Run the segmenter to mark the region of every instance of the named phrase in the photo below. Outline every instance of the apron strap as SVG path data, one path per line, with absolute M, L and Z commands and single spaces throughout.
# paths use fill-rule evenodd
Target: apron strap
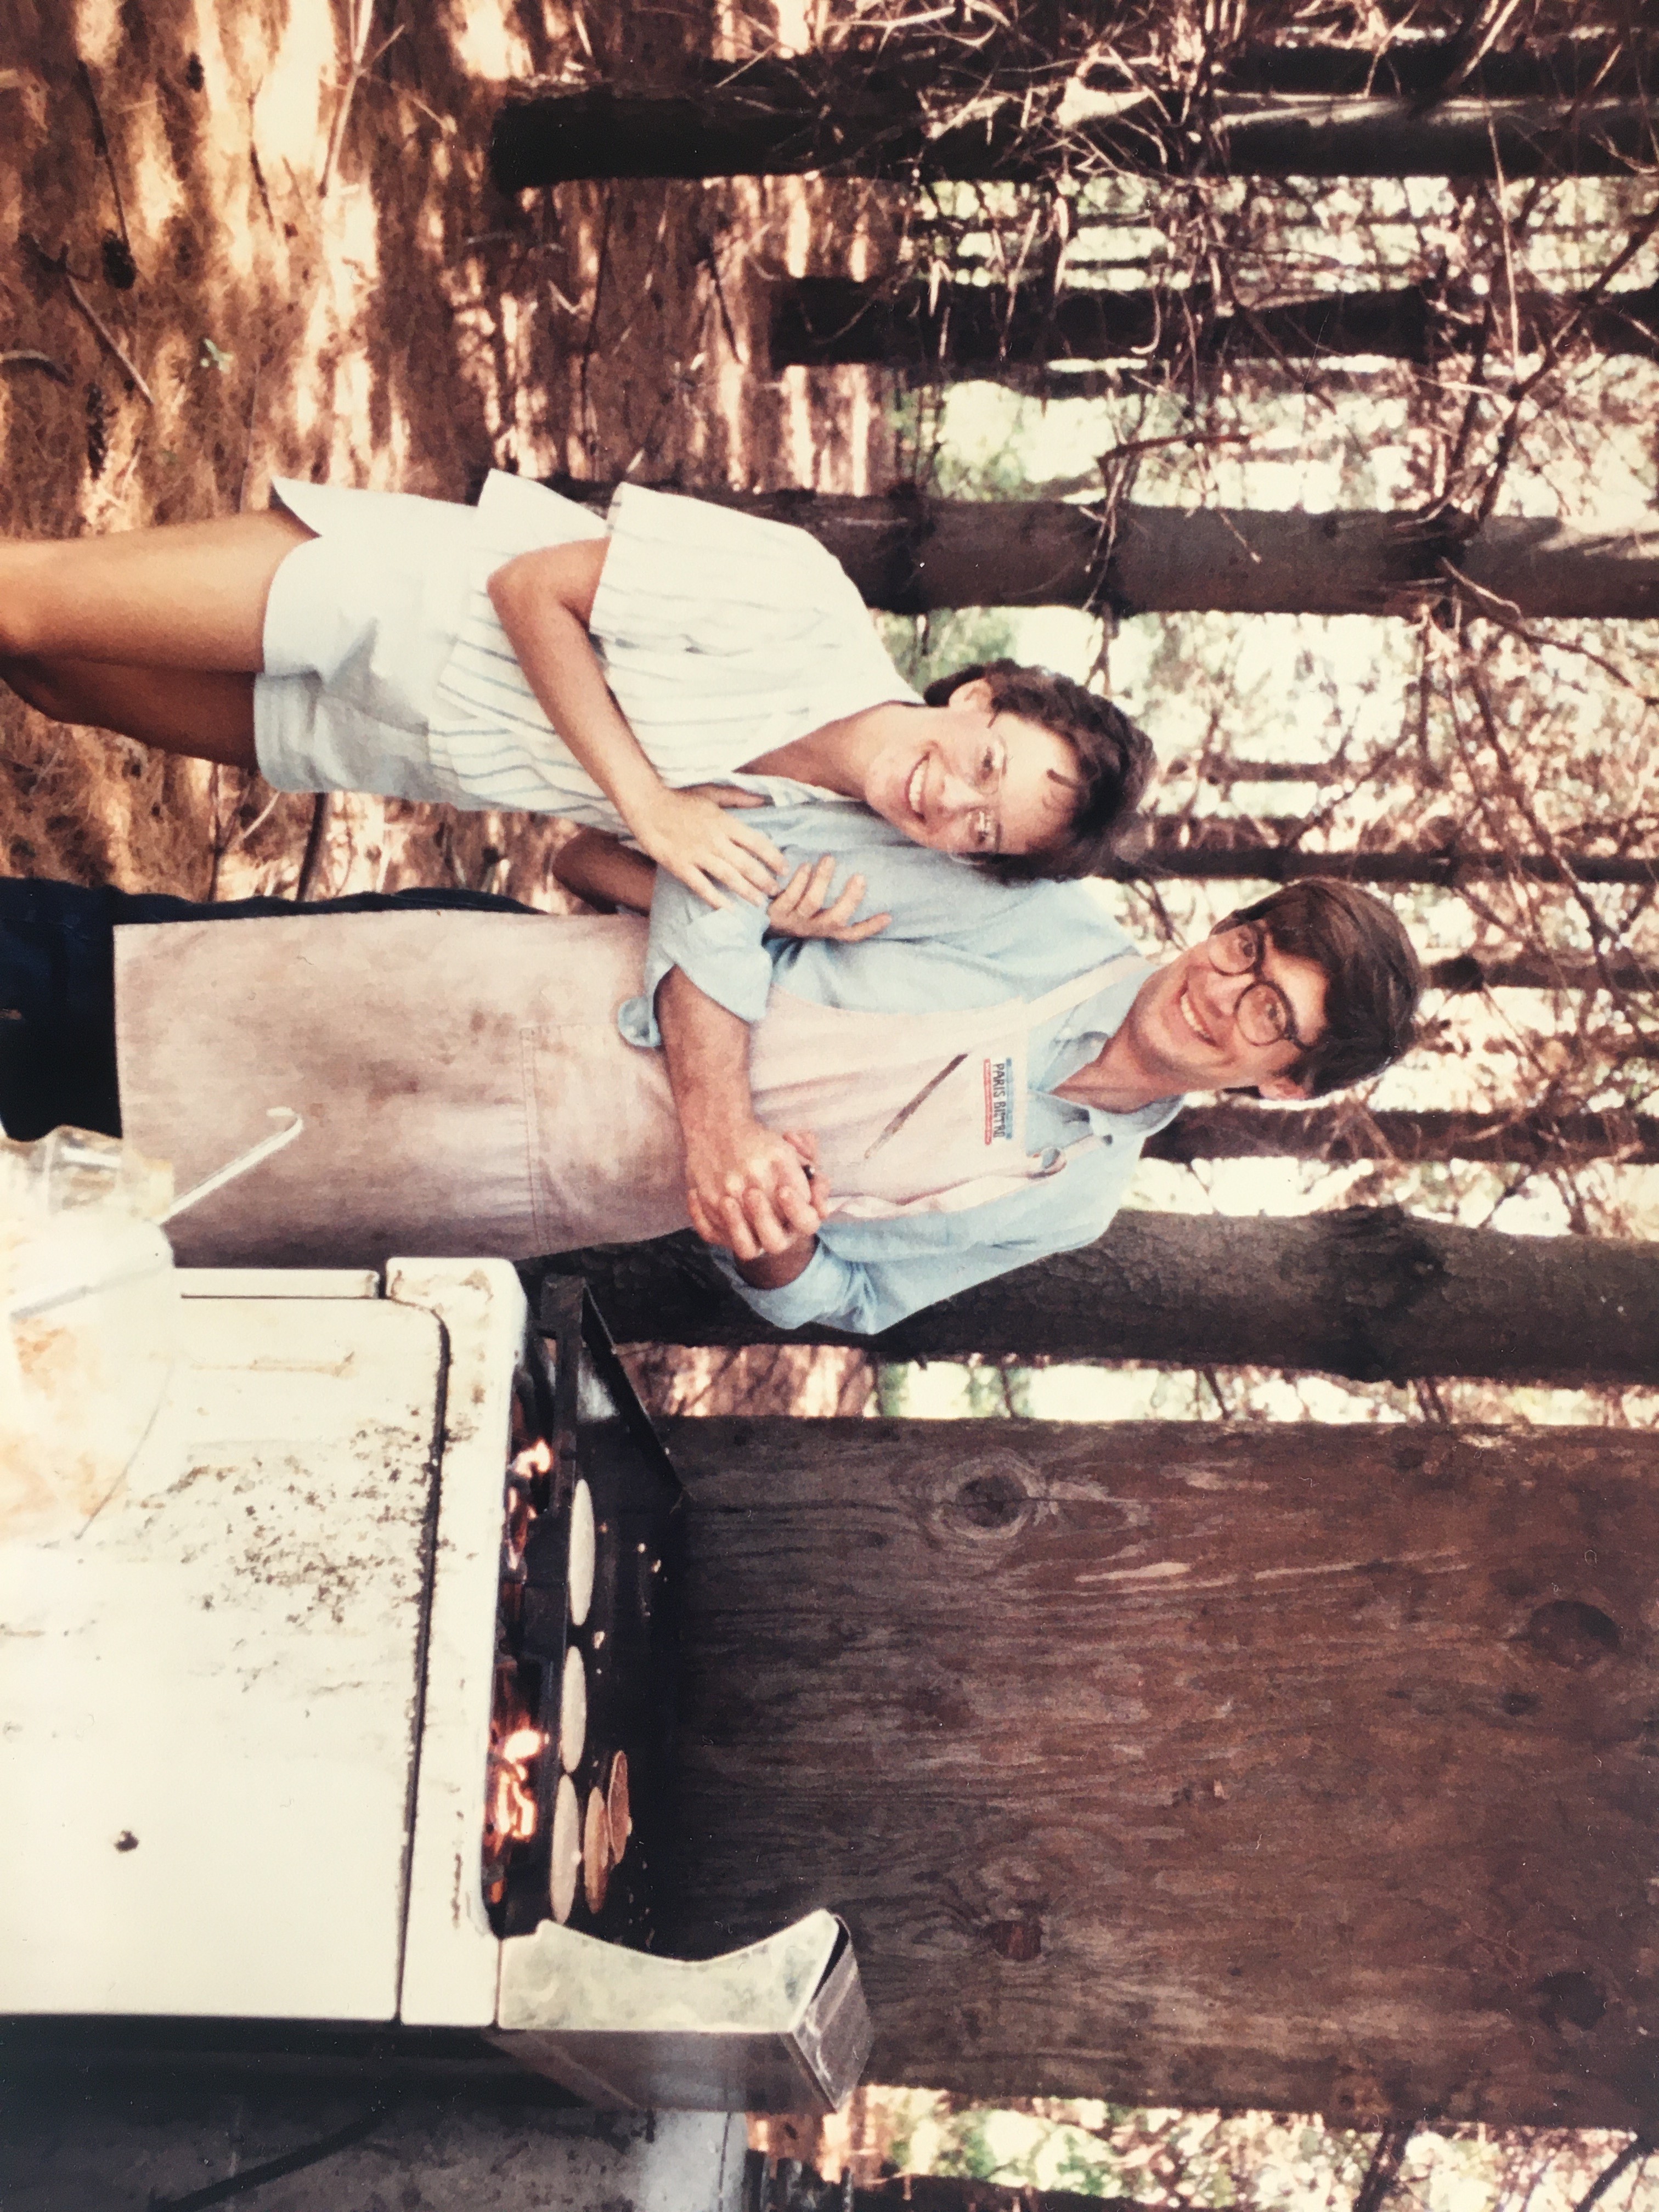
M 1027 1011 L 1027 1031 L 1073 1009 L 1133 968 L 1146 969 L 1146 964 L 1137 952 L 1127 951 L 1082 976 L 1072 979 L 1030 1005 Z M 1060 1151 L 1057 1158 L 1048 1165 L 1030 1171 L 1030 1179 L 1038 1180 L 1060 1173 L 1076 1155 L 1098 1146 L 1103 1140 L 1091 1127 L 1087 1133 Z

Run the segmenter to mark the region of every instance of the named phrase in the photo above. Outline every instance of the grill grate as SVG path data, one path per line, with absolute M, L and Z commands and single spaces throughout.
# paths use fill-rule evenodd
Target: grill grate
M 676 1680 L 684 1492 L 582 1285 L 574 1279 L 550 1297 L 542 1320 L 555 1331 L 551 1348 L 533 1336 L 514 1382 L 512 1455 L 507 1473 L 483 1873 L 485 1905 L 498 1935 L 523 1935 L 552 1917 L 583 1932 L 640 1949 L 653 1946 L 654 1869 L 663 1863 Z M 571 1528 L 586 1520 L 582 1492 L 591 1507 L 592 1581 L 586 1609 L 571 1604 Z M 573 1735 L 578 1681 L 585 1710 L 579 1745 L 561 1739 Z

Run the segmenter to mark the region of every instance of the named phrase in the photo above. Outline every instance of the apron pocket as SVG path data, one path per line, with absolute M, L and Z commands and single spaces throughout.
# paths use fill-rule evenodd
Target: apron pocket
M 528 1025 L 520 1032 L 527 1146 L 526 1173 L 539 1250 L 550 1253 L 595 1243 L 640 1241 L 689 1227 L 678 1123 L 661 1056 L 625 1044 L 612 1023 Z

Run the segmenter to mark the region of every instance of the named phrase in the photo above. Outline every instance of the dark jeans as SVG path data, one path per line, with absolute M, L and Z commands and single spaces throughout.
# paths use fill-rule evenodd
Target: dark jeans
M 118 1135 L 121 1134 L 115 1033 L 113 933 L 116 925 L 419 908 L 531 911 L 514 900 L 481 892 L 420 888 L 393 894 L 368 893 L 299 906 L 285 899 L 264 897 L 206 905 L 161 894 L 134 894 L 43 880 L 0 878 L 0 1124 L 8 1136 L 27 1141 L 64 1124 Z

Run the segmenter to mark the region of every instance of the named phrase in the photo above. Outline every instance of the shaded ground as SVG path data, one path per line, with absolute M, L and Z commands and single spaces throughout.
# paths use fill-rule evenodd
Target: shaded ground
M 853 1416 L 873 1411 L 874 1364 L 861 1353 L 830 1346 L 755 1346 L 736 1349 L 638 1345 L 623 1347 L 622 1358 L 644 1404 L 664 1415 L 709 1415 L 736 1412 L 752 1415 L 791 1414 L 806 1419 Z
M 738 51 L 777 32 L 706 0 L 584 8 L 580 0 L 368 0 L 298 7 L 289 0 L 0 0 L 0 352 L 45 356 L 0 366 L 0 529 L 15 535 L 66 536 L 196 519 L 264 505 L 281 473 L 467 498 L 489 467 L 662 482 L 862 489 L 885 444 L 864 371 L 769 373 L 764 340 L 769 277 L 784 269 L 859 269 L 878 210 L 866 186 L 801 181 L 579 185 L 507 202 L 489 185 L 484 149 L 504 83 L 605 66 L 670 75 L 686 50 Z M 46 720 L 0 690 L 0 851 L 11 872 L 222 898 L 297 889 L 314 805 L 247 778 Z M 558 822 L 350 799 L 330 805 L 309 895 L 436 882 L 489 887 L 558 911 L 574 904 L 550 878 Z M 790 1354 L 650 1355 L 640 1380 L 664 1409 L 854 1411 L 868 1393 L 862 1363 Z
M 277 0 L 0 0 L 0 287 L 7 349 L 47 356 L 0 368 L 0 526 L 11 534 L 65 535 L 195 518 L 265 503 L 272 476 L 285 473 L 467 497 L 489 466 L 670 482 L 861 485 L 873 436 L 867 384 L 860 372 L 769 374 L 763 340 L 767 275 L 784 266 L 846 265 L 866 226 L 866 188 L 800 183 L 580 185 L 509 203 L 489 185 L 484 148 L 502 82 L 604 64 L 668 72 L 686 48 L 757 33 L 690 0 L 587 14 L 573 0 L 483 0 L 465 5 L 374 0 L 332 167 L 330 154 L 353 63 L 351 0 L 301 9 Z M 216 896 L 295 887 L 312 803 L 48 722 L 0 698 L 0 840 L 13 870 Z M 352 801 L 336 807 L 315 891 L 458 880 L 556 905 L 547 858 L 561 831 L 546 822 Z M 154 396 L 147 400 L 31 241 L 66 270 Z M 121 289 L 118 232 L 125 222 L 137 281 Z

